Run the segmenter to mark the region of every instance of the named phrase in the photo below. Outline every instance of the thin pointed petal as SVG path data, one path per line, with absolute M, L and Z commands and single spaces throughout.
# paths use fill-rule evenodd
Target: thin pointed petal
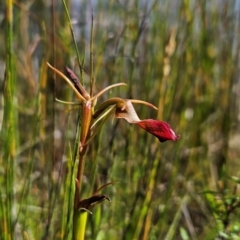
M 114 84 L 109 86 L 105 88 L 93 97 L 91 100 L 93 100 L 97 98 L 110 89 L 118 86 L 127 86 L 127 84 L 123 83 L 116 83 L 118 84 Z
M 57 69 L 52 66 L 48 63 L 47 64 L 50 68 L 64 79 L 70 86 L 76 94 L 79 99 L 80 100 L 84 101 L 86 100 L 78 91 L 74 85 L 71 81 L 71 80 L 67 78 L 64 74 Z
M 133 103 L 142 104 L 150 107 L 156 110 L 158 110 L 158 108 L 152 104 L 148 102 L 140 100 L 134 99 L 127 99 Z
M 135 123 L 139 126 L 159 139 L 160 142 L 164 142 L 168 140 L 176 141 L 177 140 L 180 138 L 180 135 L 176 135 L 175 133 L 169 124 L 165 122 L 151 119 L 146 119 Z
M 95 195 L 99 192 L 104 188 L 106 188 L 106 187 L 120 182 L 109 182 L 103 185 L 94 192 L 93 195 Z
M 79 105 L 82 103 L 76 102 L 70 102 L 61 100 L 57 98 L 55 98 L 56 102 L 57 102 L 68 105 Z

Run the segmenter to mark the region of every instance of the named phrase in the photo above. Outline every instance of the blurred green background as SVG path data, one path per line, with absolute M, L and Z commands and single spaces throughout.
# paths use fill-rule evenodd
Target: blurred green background
M 239 76 L 240 0 L 209 0 L 159 0 L 153 1 L 144 0 L 92 1 L 68 0 L 67 5 L 70 12 L 81 59 L 85 59 L 84 68 L 84 84 L 88 89 L 90 68 L 89 55 L 91 20 L 91 13 L 94 19 L 94 73 L 96 81 L 95 93 L 112 83 L 125 82 L 129 86 L 113 89 L 98 100 L 98 104 L 112 96 L 139 99 L 150 102 L 159 108 L 158 112 L 142 105 L 135 105 L 140 119 L 150 118 L 167 121 L 181 138 L 176 142 L 169 141 L 162 143 L 136 126 L 130 125 L 124 120 L 109 120 L 91 145 L 87 155 L 84 179 L 84 187 L 93 184 L 95 189 L 109 182 L 116 182 L 101 191 L 112 199 L 111 203 L 105 202 L 95 208 L 89 218 L 86 239 L 149 239 L 153 240 L 188 239 L 240 239 L 240 213 L 237 206 L 225 220 L 228 209 L 228 201 L 239 201 L 240 155 L 240 87 Z M 66 65 L 79 74 L 76 59 L 76 54 L 67 18 L 62 1 L 53 1 L 34 0 L 16 0 L 13 4 L 12 72 L 14 93 L 12 100 L 13 125 L 12 158 L 12 188 L 10 196 L 8 191 L 9 159 L 6 149 L 7 118 L 6 98 L 3 93 L 6 85 L 8 30 L 6 8 L 8 1 L 0 3 L 0 123 L 1 130 L 0 161 L 1 206 L 0 215 L 2 222 L 0 237 L 6 229 L 5 221 L 10 215 L 11 235 L 8 239 L 71 239 L 71 223 L 68 213 L 69 197 L 66 193 L 69 186 L 69 171 L 77 120 L 78 109 L 55 102 L 55 98 L 67 101 L 76 101 L 76 97 L 62 79 L 46 67 L 48 61 L 63 73 Z M 8 201 L 9 195 L 12 200 L 9 208 Z

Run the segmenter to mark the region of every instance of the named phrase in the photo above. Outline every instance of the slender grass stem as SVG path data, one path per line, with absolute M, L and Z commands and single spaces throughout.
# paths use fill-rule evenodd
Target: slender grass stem
M 92 98 L 93 94 L 94 82 L 93 67 L 93 13 L 92 11 L 91 20 L 91 31 L 90 46 L 90 82 L 91 80 L 90 87 L 90 95 Z
M 187 195 L 185 195 L 181 201 L 178 209 L 175 215 L 172 223 L 164 239 L 165 240 L 169 240 L 173 239 L 174 236 L 180 220 L 181 218 L 182 209 L 183 205 L 186 205 L 189 201 L 189 196 Z
M 143 227 L 144 220 L 148 212 L 148 211 L 152 197 L 154 191 L 155 179 L 156 181 L 157 168 L 159 160 L 158 158 L 155 158 L 151 170 L 149 177 L 149 182 L 148 189 L 146 193 L 145 200 L 144 198 L 143 206 L 140 212 L 137 224 L 134 235 L 133 239 L 139 239 L 140 233 Z
M 65 0 L 62 0 L 64 7 L 65 11 L 67 15 L 68 20 L 70 29 L 74 44 L 76 53 L 77 55 L 77 59 L 80 71 L 80 77 L 81 83 L 84 87 L 83 71 L 83 60 L 81 63 L 80 57 L 75 36 L 73 29 L 73 28 L 70 15 L 66 4 Z
M 6 212 L 3 211 L 3 227 L 2 231 L 3 239 L 13 239 L 14 228 L 13 223 L 12 212 L 14 201 L 13 191 L 14 183 L 14 174 L 15 142 L 15 124 L 13 99 L 14 93 L 14 72 L 15 74 L 13 63 L 13 0 L 8 0 L 6 4 L 6 18 L 7 22 L 6 47 L 6 66 L 5 77 L 4 100 L 4 112 L 2 132 L 4 141 L 4 165 L 6 177 L 4 181 L 6 181 L 6 203 L 4 204 L 6 207 Z

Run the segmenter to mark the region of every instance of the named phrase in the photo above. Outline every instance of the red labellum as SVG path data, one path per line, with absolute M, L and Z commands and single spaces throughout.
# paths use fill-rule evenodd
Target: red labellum
M 164 142 L 168 140 L 176 141 L 177 140 L 180 138 L 180 135 L 176 135 L 169 124 L 165 122 L 151 119 L 145 119 L 147 120 L 143 120 L 136 122 L 135 123 L 142 128 L 153 135 L 158 138 L 160 142 Z

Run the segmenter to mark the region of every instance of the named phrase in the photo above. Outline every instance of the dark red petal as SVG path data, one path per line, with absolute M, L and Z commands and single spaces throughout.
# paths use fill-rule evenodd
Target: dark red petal
M 180 135 L 176 135 L 169 124 L 165 122 L 151 119 L 145 119 L 147 120 L 142 120 L 138 122 L 136 122 L 137 125 L 144 129 L 148 132 L 152 134 L 158 138 L 160 142 L 164 142 L 168 140 L 176 141 L 177 140 L 180 138 Z

